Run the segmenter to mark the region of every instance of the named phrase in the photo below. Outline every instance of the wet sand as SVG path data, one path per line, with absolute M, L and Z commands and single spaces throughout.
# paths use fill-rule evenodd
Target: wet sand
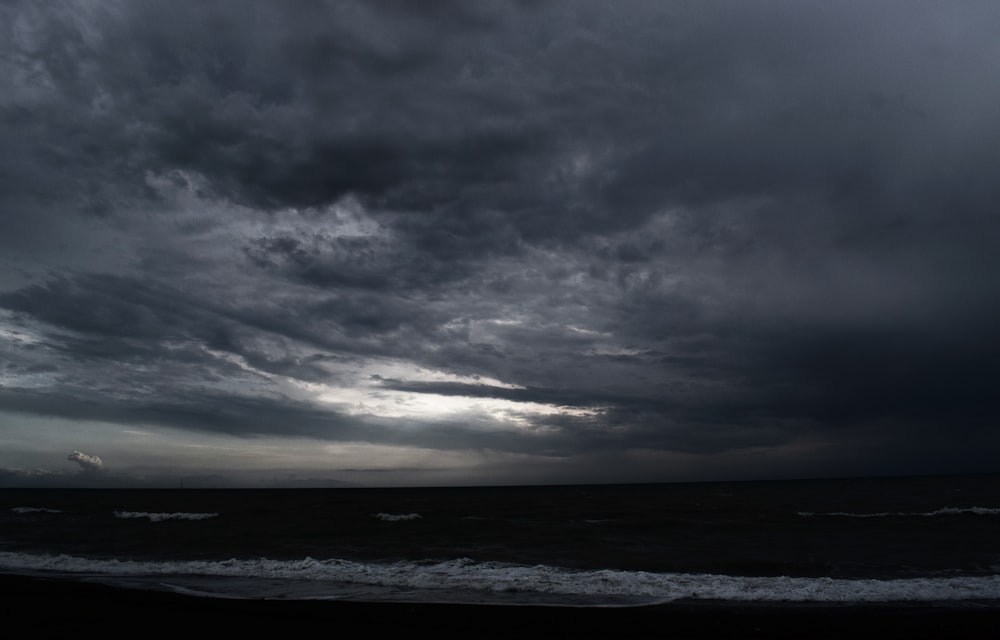
M 321 601 L 239 600 L 195 597 L 171 593 L 114 588 L 100 584 L 0 575 L 0 588 L 8 629 L 25 622 L 29 634 L 86 632 L 103 636 L 122 637 L 148 633 L 206 632 L 231 634 L 272 633 L 360 637 L 364 634 L 429 634 L 435 638 L 557 637 L 562 638 L 842 638 L 857 635 L 914 638 L 976 638 L 1000 636 L 1000 610 L 997 603 L 840 605 L 746 604 L 694 601 L 647 607 L 609 608 L 579 608 L 530 606 L 379 603 Z

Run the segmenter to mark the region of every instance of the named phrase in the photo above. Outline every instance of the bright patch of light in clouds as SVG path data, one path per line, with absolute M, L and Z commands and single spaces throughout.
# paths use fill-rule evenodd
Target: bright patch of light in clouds
M 593 410 L 564 407 L 543 403 L 477 396 L 400 390 L 385 387 L 380 383 L 385 380 L 404 380 L 410 383 L 451 383 L 470 386 L 478 389 L 515 390 L 525 388 L 489 377 L 475 376 L 463 376 L 418 367 L 402 362 L 381 362 L 360 367 L 350 384 L 340 386 L 312 383 L 294 382 L 295 386 L 308 390 L 320 401 L 331 404 L 352 415 L 388 418 L 435 419 L 460 419 L 464 417 L 475 420 L 485 417 L 495 422 L 496 426 L 521 427 L 530 425 L 529 416 L 571 415 L 579 417 L 596 415 Z
M 578 416 L 595 415 L 595 411 L 569 408 L 533 402 L 519 402 L 503 399 L 460 396 L 378 389 L 369 391 L 356 387 L 333 390 L 320 396 L 321 400 L 333 403 L 347 403 L 346 411 L 355 415 L 367 415 L 391 418 L 442 419 L 468 417 L 490 417 L 500 425 L 515 427 L 530 425 L 529 416 L 573 415 Z

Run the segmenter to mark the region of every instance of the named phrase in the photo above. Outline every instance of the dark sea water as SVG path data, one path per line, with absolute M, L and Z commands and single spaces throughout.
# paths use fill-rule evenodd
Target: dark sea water
M 175 490 L 0 490 L 0 572 L 52 576 L 215 596 L 389 601 L 591 605 L 632 605 L 695 599 L 772 602 L 991 602 L 1000 605 L 1000 474 L 911 478 L 592 486 L 390 489 Z

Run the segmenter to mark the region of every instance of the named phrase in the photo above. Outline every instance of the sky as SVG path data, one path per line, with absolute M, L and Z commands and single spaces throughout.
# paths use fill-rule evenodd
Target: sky
M 83 1 L 0 3 L 0 485 L 204 486 L 417 485 L 642 482 L 1000 471 L 1000 323 L 1000 4 L 990 1 L 537 1 Z

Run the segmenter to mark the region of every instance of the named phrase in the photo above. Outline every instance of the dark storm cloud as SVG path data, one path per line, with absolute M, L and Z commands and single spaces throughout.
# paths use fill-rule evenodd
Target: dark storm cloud
M 355 337 L 396 330 L 422 316 L 421 310 L 405 307 L 389 298 L 348 298 L 344 304 L 335 299 L 325 299 L 300 309 L 265 309 L 236 297 L 210 299 L 157 282 L 103 274 L 90 274 L 69 278 L 60 278 L 0 296 L 0 307 L 16 312 L 19 319 L 31 318 L 66 332 L 32 347 L 51 351 L 61 359 L 75 361 L 77 366 L 92 366 L 95 373 L 105 366 L 111 370 L 106 375 L 118 377 L 121 369 L 132 366 L 144 370 L 153 367 L 152 381 L 169 377 L 196 379 L 247 375 L 234 363 L 218 356 L 214 351 L 239 356 L 256 369 L 304 380 L 322 381 L 332 377 L 317 364 L 323 360 L 314 352 L 305 355 L 287 346 L 293 341 L 334 352 L 343 358 L 359 354 L 377 354 L 387 348 L 378 343 L 358 342 Z M 153 382 L 169 394 L 169 383 Z
M 936 444 L 960 434 L 971 449 L 995 446 L 996 407 L 989 394 L 1000 360 L 992 328 L 998 319 L 1000 116 L 994 72 L 1000 14 L 992 4 L 762 2 L 758 3 L 572 2 L 370 3 L 346 2 L 240 2 L 5 5 L 0 110 L 0 237 L 6 274 L 0 284 L 4 408 L 23 412 L 248 434 L 291 434 L 343 440 L 570 455 L 607 449 L 647 449 L 708 454 L 821 441 L 843 453 L 867 437 L 925 463 Z M 490 413 L 408 421 L 363 414 L 350 388 L 391 404 L 409 398 L 497 401 L 520 420 L 520 432 Z
M 74 76 L 57 79 L 72 86 L 80 82 L 83 63 L 96 65 L 96 84 L 109 93 L 115 109 L 140 120 L 130 144 L 146 167 L 182 166 L 207 176 L 217 189 L 238 200 L 266 207 L 322 205 L 349 193 L 385 197 L 397 190 L 432 188 L 435 181 L 446 180 L 448 189 L 459 179 L 478 181 L 512 177 L 506 157 L 529 145 L 531 139 L 515 128 L 461 122 L 461 105 L 448 105 L 452 100 L 476 99 L 457 86 L 457 58 L 484 29 L 449 29 L 448 22 L 428 18 L 396 20 L 402 12 L 391 10 L 383 13 L 355 3 L 308 3 L 288 12 L 269 3 L 192 5 L 180 13 L 155 3 L 124 6 L 118 15 L 108 17 L 98 39 L 82 51 L 62 45 L 47 56 Z M 83 60 L 68 59 L 82 53 Z

